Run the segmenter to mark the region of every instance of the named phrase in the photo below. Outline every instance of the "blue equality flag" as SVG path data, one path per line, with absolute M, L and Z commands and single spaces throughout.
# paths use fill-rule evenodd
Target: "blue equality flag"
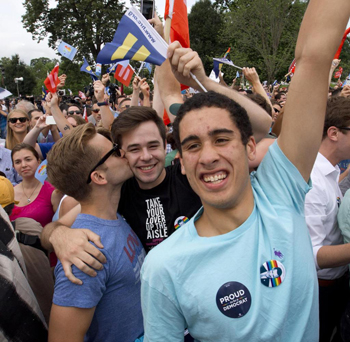
M 91 69 L 91 68 L 85 57 L 84 58 L 84 63 L 81 68 L 80 71 L 85 72 L 89 74 L 90 74 L 90 75 L 94 81 L 98 80 L 98 78 L 93 72 Z
M 68 44 L 63 41 L 62 41 L 58 47 L 58 52 L 63 56 L 71 60 L 72 61 L 77 51 L 78 50 L 74 47 Z
M 213 69 L 215 73 L 216 78 L 219 77 L 220 65 L 221 64 L 227 64 L 233 66 L 234 66 L 233 62 L 226 58 L 213 58 L 214 66 L 213 64 Z
M 112 42 L 105 45 L 98 55 L 96 62 L 104 64 L 109 64 L 116 61 L 129 60 L 145 61 L 156 65 L 160 65 L 166 60 L 166 56 L 168 44 L 164 41 L 156 31 L 136 8 L 131 7 L 124 15 L 120 21 Z

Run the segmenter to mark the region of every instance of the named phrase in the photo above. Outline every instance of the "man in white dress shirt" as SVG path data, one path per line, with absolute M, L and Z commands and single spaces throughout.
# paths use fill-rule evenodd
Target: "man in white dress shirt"
M 322 142 L 311 175 L 313 189 L 306 195 L 305 208 L 306 220 L 311 237 L 319 285 L 320 321 L 320 341 L 330 341 L 334 328 L 338 327 L 336 336 L 331 341 L 338 341 L 339 327 L 340 318 L 345 308 L 349 292 L 348 274 L 346 265 L 350 263 L 350 244 L 344 244 L 342 235 L 337 223 L 338 208 L 343 197 L 338 184 L 340 171 L 337 165 L 341 160 L 350 159 L 350 98 L 336 97 L 328 100 Z

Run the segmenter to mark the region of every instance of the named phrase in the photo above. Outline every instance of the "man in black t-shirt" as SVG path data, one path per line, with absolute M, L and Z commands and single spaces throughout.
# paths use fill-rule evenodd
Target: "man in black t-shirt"
M 148 107 L 131 107 L 119 115 L 112 125 L 112 138 L 125 152 L 131 169 L 135 175 L 123 185 L 118 211 L 122 214 L 138 236 L 147 252 L 173 233 L 178 228 L 192 217 L 201 206 L 201 202 L 190 186 L 185 175 L 181 173 L 180 163 L 176 161 L 174 165 L 164 168 L 166 151 L 165 153 L 166 141 L 164 123 L 154 110 Z

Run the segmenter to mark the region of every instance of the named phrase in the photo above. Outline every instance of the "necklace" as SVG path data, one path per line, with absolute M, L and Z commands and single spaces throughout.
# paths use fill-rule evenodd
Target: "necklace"
M 35 187 L 33 191 L 29 197 L 27 196 L 24 190 L 23 182 L 21 183 L 22 185 L 23 192 L 26 198 L 27 198 L 27 202 L 30 203 L 31 201 L 31 199 L 30 199 L 40 183 L 41 182 L 38 182 L 36 187 Z

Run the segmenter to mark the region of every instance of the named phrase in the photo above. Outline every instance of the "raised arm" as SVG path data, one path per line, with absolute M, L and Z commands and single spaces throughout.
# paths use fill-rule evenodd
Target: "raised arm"
M 175 77 L 172 72 L 169 60 L 166 60 L 161 66 L 157 66 L 155 70 L 155 87 L 157 87 L 160 98 L 171 122 L 173 122 L 176 117 L 169 112 L 169 107 L 174 103 L 183 103 L 181 92 L 181 88 L 180 84 Z M 155 28 L 164 40 L 164 32 L 162 24 L 157 15 L 154 19 L 149 20 L 151 24 L 153 24 Z M 163 119 L 163 113 L 158 112 L 158 116 L 159 114 Z
M 31 129 L 25 137 L 23 141 L 25 143 L 30 145 L 35 148 L 39 155 L 40 159 L 44 159 L 43 158 L 40 147 L 37 143 L 38 135 L 39 137 L 40 132 L 48 126 L 45 121 L 46 119 L 46 115 L 42 115 L 37 121 L 35 126 Z
M 293 164 L 297 167 L 304 179 L 308 181 L 321 141 L 327 101 L 329 72 L 333 57 L 338 47 L 350 15 L 350 1 L 346 0 L 311 0 L 306 11 L 299 33 L 295 54 L 297 67 L 289 88 L 288 97 L 285 108 L 281 134 L 278 139 L 278 143 L 284 153 Z M 328 22 L 332 22 L 332 25 L 324 25 Z
M 253 92 L 260 95 L 264 97 L 267 102 L 270 106 L 273 109 L 272 104 L 270 100 L 260 81 L 258 73 L 257 73 L 255 67 L 251 68 L 245 67 L 247 68 L 243 68 L 243 71 L 244 75 L 249 82 L 253 87 Z
M 137 106 L 139 105 L 138 101 L 139 103 L 140 83 L 141 79 L 139 76 L 135 76 L 132 83 L 133 90 L 131 100 L 131 106 Z
M 46 99 L 47 103 L 51 110 L 51 113 L 55 120 L 57 126 L 62 134 L 65 135 L 70 132 L 73 127 L 72 126 L 67 120 L 64 116 L 62 112 L 59 107 L 58 98 L 58 97 L 57 93 L 51 94 L 53 93 L 49 93 L 46 97 Z
M 255 139 L 258 142 L 267 134 L 271 125 L 271 118 L 265 110 L 245 96 L 230 88 L 221 85 L 210 79 L 206 76 L 202 62 L 197 53 L 189 49 L 182 48 L 179 42 L 173 42 L 168 49 L 168 54 L 174 75 L 179 82 L 190 86 L 200 91 L 203 91 L 199 85 L 190 77 L 190 72 L 196 76 L 199 82 L 208 90 L 223 94 L 232 99 L 246 109 L 251 122 Z M 164 62 L 162 66 L 166 63 Z
M 108 105 L 102 105 L 104 106 L 100 106 L 100 110 L 101 116 L 102 126 L 107 129 L 110 130 L 111 124 L 113 123 L 114 117 Z M 98 80 L 94 82 L 94 94 L 96 98 L 99 103 L 104 102 L 104 90 L 105 88 L 102 82 Z

